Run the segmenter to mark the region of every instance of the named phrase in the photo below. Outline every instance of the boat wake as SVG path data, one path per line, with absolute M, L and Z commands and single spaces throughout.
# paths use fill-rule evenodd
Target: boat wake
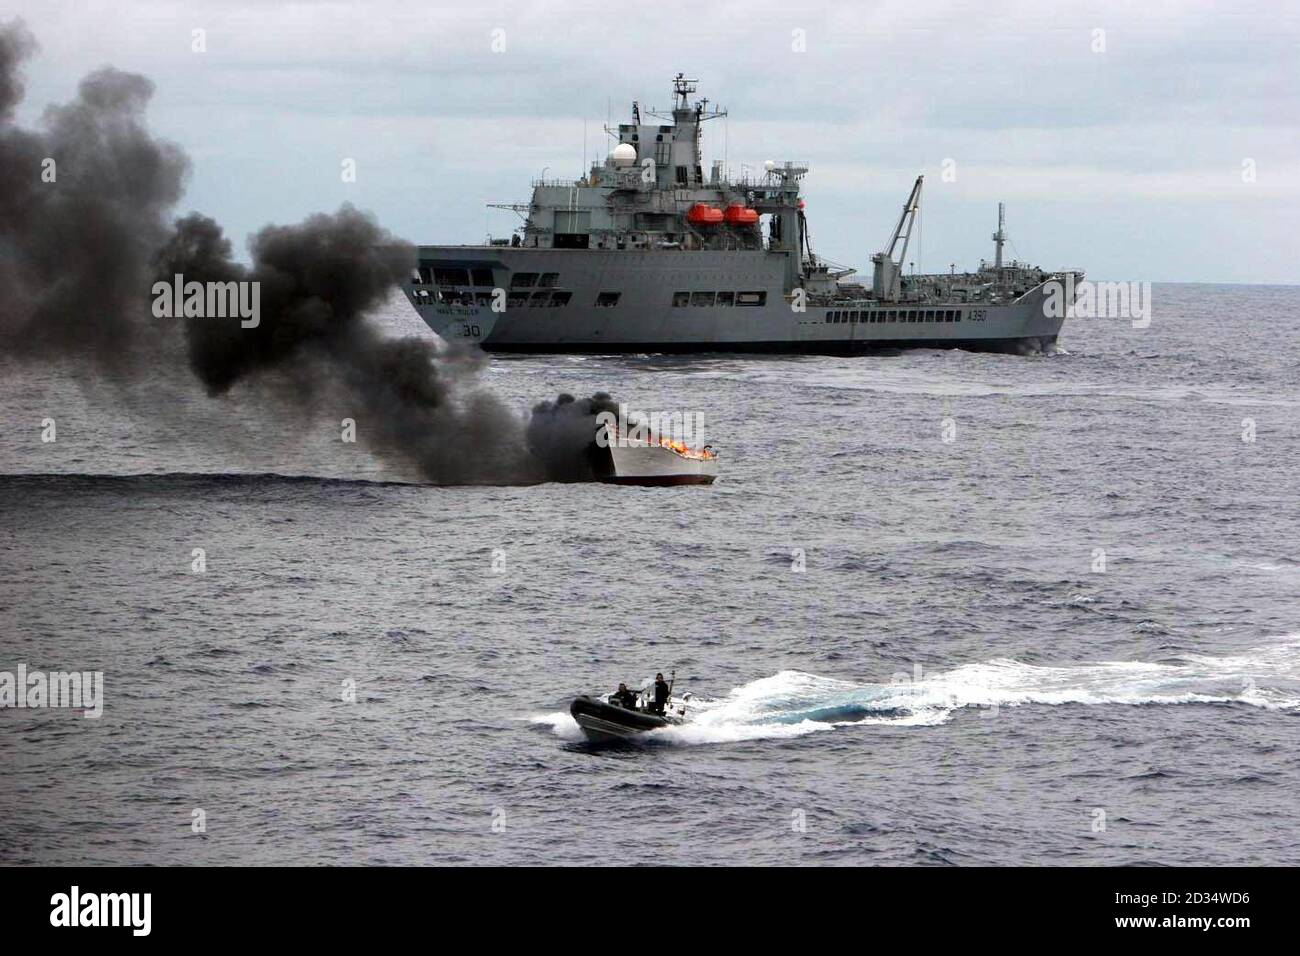
M 650 732 L 639 738 L 648 742 L 692 744 L 790 738 L 850 725 L 932 726 L 946 722 L 959 710 L 973 708 L 990 715 L 1000 708 L 1020 706 L 1226 704 L 1280 711 L 1300 711 L 1300 635 L 1293 635 L 1280 644 L 1231 656 L 1181 655 L 1165 663 L 1111 662 L 1054 667 L 1026 664 L 1010 659 L 995 659 L 938 673 L 886 683 L 859 683 L 788 670 L 748 683 L 715 700 L 692 698 L 686 724 Z M 533 724 L 547 726 L 564 739 L 581 740 L 582 732 L 566 712 L 531 717 Z

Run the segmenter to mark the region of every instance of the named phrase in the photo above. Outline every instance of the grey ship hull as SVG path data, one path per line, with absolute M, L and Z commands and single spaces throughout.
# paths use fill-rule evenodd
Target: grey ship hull
M 665 353 L 752 352 L 845 355 L 915 348 L 950 348 L 1025 354 L 1051 349 L 1064 321 L 1046 310 L 1046 281 L 1007 303 L 839 301 L 795 311 L 783 293 L 788 253 L 763 250 L 609 250 L 476 246 L 421 246 L 422 266 L 489 270 L 494 284 L 452 291 L 461 303 L 442 301 L 434 284 L 408 283 L 404 292 L 428 327 L 450 343 L 476 344 L 487 351 L 529 353 Z M 684 293 L 717 293 L 761 293 L 762 305 L 677 305 Z M 519 273 L 556 275 L 549 288 L 511 289 L 512 277 Z M 491 307 L 493 288 L 507 291 L 509 304 L 500 312 Z M 615 305 L 597 305 L 598 299 L 618 293 Z

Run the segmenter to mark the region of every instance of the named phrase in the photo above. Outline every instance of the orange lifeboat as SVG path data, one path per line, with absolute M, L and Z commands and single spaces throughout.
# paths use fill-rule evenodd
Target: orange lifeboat
M 720 210 L 701 203 L 696 203 L 687 211 L 687 221 L 694 225 L 717 225 L 724 221 L 724 213 Z
M 727 223 L 734 225 L 745 225 L 757 223 L 760 215 L 756 210 L 746 207 L 740 203 L 732 203 L 725 209 L 725 219 Z

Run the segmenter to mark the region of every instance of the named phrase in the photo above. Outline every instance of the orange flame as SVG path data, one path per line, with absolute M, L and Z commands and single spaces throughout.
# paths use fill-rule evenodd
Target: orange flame
M 691 459 L 708 460 L 717 456 L 706 448 L 698 450 L 692 449 L 683 442 L 666 437 L 660 437 L 659 444 L 663 447 L 670 450 L 683 457 Z

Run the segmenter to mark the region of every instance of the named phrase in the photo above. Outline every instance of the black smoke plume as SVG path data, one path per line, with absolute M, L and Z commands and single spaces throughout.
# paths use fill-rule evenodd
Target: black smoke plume
M 12 118 L 23 93 L 20 65 L 36 46 L 22 22 L 0 25 L 0 349 L 20 361 L 68 362 L 80 373 L 119 383 L 143 385 L 158 362 L 187 361 L 198 383 L 215 398 L 247 382 L 281 398 L 267 414 L 307 416 L 327 406 L 356 420 L 358 439 L 387 460 L 437 483 L 517 483 L 590 480 L 596 476 L 591 449 L 597 411 L 615 409 L 608 395 L 540 403 L 527 419 L 475 383 L 479 358 L 441 356 L 430 338 L 387 338 L 368 318 L 412 272 L 414 247 L 383 230 L 372 217 L 347 205 L 334 214 L 317 214 L 294 226 L 266 226 L 249 241 L 250 267 L 237 262 L 218 223 L 202 215 L 171 219 L 190 165 L 181 148 L 152 137 L 143 117 L 154 86 L 147 78 L 106 68 L 85 77 L 73 102 L 46 110 L 39 132 L 17 128 Z M 236 318 L 155 318 L 151 306 L 154 284 L 180 274 L 188 282 L 258 282 L 261 308 L 257 325 L 247 328 Z

